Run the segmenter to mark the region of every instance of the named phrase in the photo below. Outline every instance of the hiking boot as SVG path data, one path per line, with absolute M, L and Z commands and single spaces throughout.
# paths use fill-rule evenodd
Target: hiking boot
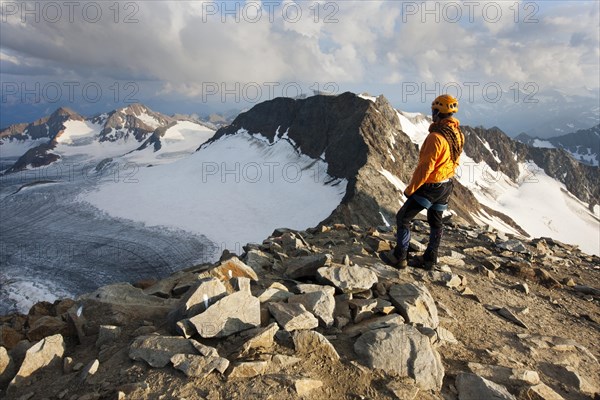
M 387 264 L 395 268 L 399 269 L 403 269 L 407 268 L 408 264 L 407 259 L 407 250 L 399 250 L 398 252 L 390 250 L 390 251 L 380 253 L 380 258 Z
M 431 251 L 428 249 L 424 252 L 423 259 L 423 268 L 430 270 L 434 269 L 437 265 L 437 251 Z

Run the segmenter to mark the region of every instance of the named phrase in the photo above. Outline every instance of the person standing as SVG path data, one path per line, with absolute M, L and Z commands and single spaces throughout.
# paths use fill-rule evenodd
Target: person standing
M 408 267 L 408 250 L 410 239 L 410 223 L 422 209 L 427 209 L 427 220 L 430 226 L 430 233 L 428 245 L 422 259 L 422 266 L 431 270 L 437 263 L 439 248 L 443 234 L 443 211 L 448 208 L 448 201 L 453 189 L 453 177 L 457 168 L 464 144 L 464 136 L 459 127 L 460 121 L 452 116 L 458 112 L 458 100 L 450 95 L 445 94 L 436 98 L 432 104 L 432 123 L 429 128 L 429 133 L 421 147 L 418 164 L 414 172 L 411 180 L 404 192 L 407 200 L 396 215 L 397 225 L 397 245 L 393 250 L 383 254 L 384 261 L 393 266 L 402 269 Z

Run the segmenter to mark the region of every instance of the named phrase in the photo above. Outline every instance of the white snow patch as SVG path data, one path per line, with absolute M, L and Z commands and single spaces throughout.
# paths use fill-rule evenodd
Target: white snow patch
M 533 163 L 520 164 L 521 173 L 516 183 L 501 172 L 495 172 L 486 163 L 476 163 L 471 159 L 463 155 L 464 159 L 457 175 L 461 183 L 471 190 L 479 202 L 510 217 L 527 232 L 534 237 L 551 237 L 564 242 L 579 245 L 582 250 L 591 254 L 600 254 L 600 242 L 598 238 L 600 223 L 599 218 L 588 210 L 586 205 L 567 192 L 564 185 L 545 174 L 543 170 Z M 500 230 L 505 224 L 488 216 L 482 216 L 482 220 Z
M 402 192 L 403 193 L 407 186 L 402 180 L 395 175 L 393 174 L 389 171 L 385 169 L 380 169 L 382 170 L 377 171 L 384 176 L 397 190 Z
M 117 183 L 107 180 L 99 185 L 97 190 L 82 194 L 78 200 L 86 201 L 113 216 L 143 222 L 150 226 L 162 226 L 187 230 L 204 235 L 217 244 L 230 249 L 255 241 L 261 240 L 270 234 L 275 227 L 285 226 L 294 229 L 304 229 L 325 219 L 339 204 L 346 192 L 347 180 L 333 180 L 326 174 L 327 164 L 298 153 L 288 141 L 282 140 L 269 144 L 245 132 L 239 132 L 206 145 L 192 155 L 169 164 L 140 169 L 134 178 L 137 183 Z
M 377 97 L 366 95 L 368 94 L 359 94 L 358 97 L 371 101 L 374 103 L 376 102 L 377 98 Z
M 51 140 L 48 138 L 42 138 L 34 140 L 19 140 L 15 139 L 9 140 L 5 138 L 5 139 L 0 140 L 0 158 L 17 157 L 21 156 L 30 149 L 44 143 L 47 143 Z
M 60 144 L 65 144 L 69 145 L 75 143 L 73 142 L 77 140 L 86 137 L 93 137 L 97 132 L 97 126 L 87 121 L 72 120 L 68 120 L 63 123 L 65 128 L 61 134 L 59 134 L 55 141 Z
M 197 150 L 204 143 L 214 136 L 215 131 L 202 125 L 189 121 L 180 121 L 173 126 L 169 128 L 161 139 L 161 147 L 158 151 L 154 151 L 154 146 L 149 146 L 142 150 L 132 152 L 123 157 L 127 161 L 142 165 L 155 165 L 173 162 L 178 159 L 188 156 Z
M 384 224 L 386 227 L 390 227 L 391 226 L 385 217 L 380 211 L 379 213 L 382 219 Z
M 401 130 L 409 136 L 412 142 L 418 144 L 420 147 L 429 133 L 429 128 L 430 124 L 423 114 L 413 113 L 408 113 L 396 110 L 397 115 L 400 121 Z
M 534 139 L 533 143 L 532 144 L 533 147 L 542 148 L 555 148 L 555 147 L 551 142 L 538 139 Z
M 155 129 L 161 126 L 161 124 L 155 117 L 151 116 L 144 112 L 143 111 L 140 115 L 136 115 L 136 117 L 147 125 L 154 129 Z

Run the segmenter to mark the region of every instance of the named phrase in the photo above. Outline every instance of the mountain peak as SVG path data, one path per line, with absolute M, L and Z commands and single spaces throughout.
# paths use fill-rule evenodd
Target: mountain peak
M 57 118 L 66 119 L 70 119 L 68 118 L 82 120 L 85 119 L 79 114 L 71 109 L 67 107 L 60 107 L 54 111 L 50 116 L 49 119 L 52 120 Z

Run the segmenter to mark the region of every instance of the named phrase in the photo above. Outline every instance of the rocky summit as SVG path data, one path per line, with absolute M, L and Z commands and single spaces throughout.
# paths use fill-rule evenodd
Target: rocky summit
M 377 252 L 394 244 L 394 232 L 388 227 L 375 228 L 341 224 L 323 225 L 301 232 L 280 228 L 260 244 L 247 244 L 242 255 L 226 252 L 218 263 L 197 265 L 159 281 L 113 284 L 77 298 L 33 305 L 27 315 L 13 314 L 0 317 L 0 397 L 10 399 L 56 399 L 79 400 L 116 399 L 529 399 L 597 399 L 600 392 L 600 372 L 598 338 L 600 318 L 600 258 L 583 253 L 579 249 L 544 237 L 528 241 L 483 228 L 475 228 L 449 221 L 439 265 L 432 272 L 412 267 L 399 271 L 380 262 Z M 428 233 L 425 221 L 414 222 L 413 256 L 422 251 Z

